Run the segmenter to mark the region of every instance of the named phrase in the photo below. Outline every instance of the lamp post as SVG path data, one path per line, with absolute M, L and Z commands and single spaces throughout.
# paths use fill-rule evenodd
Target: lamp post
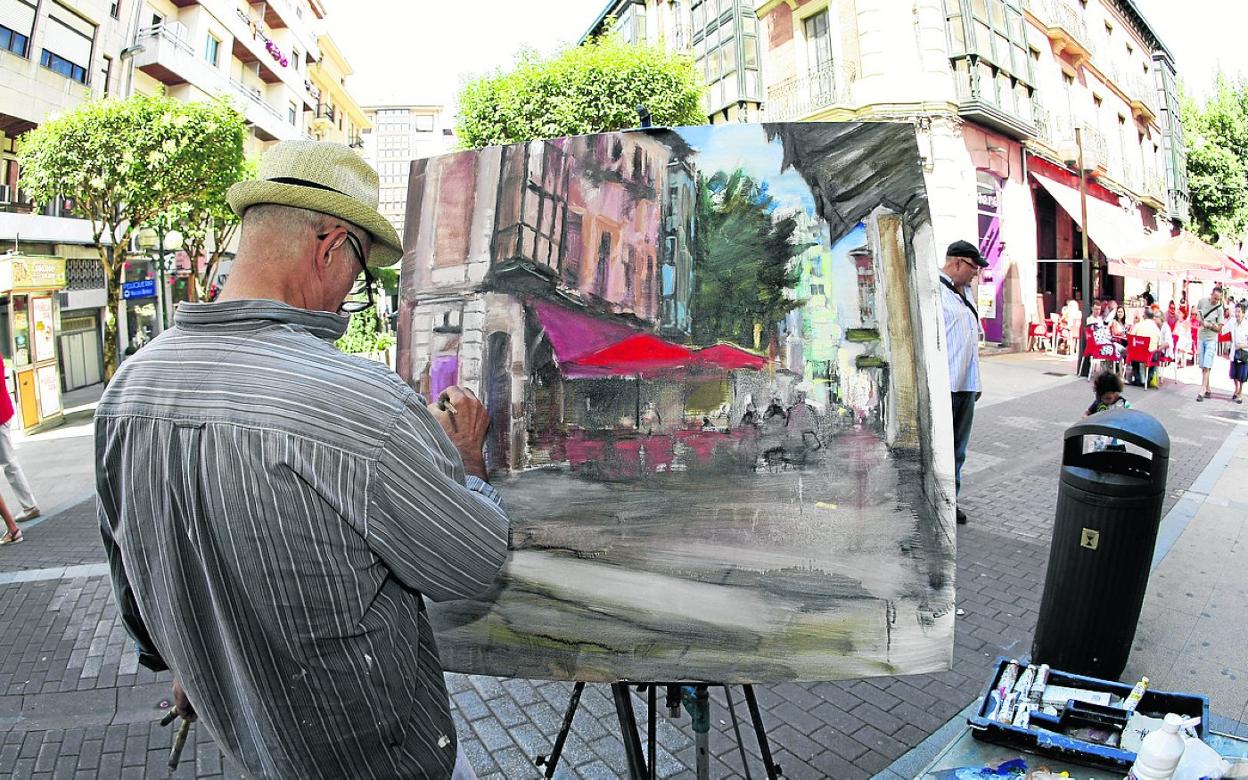
M 1062 157 L 1065 163 L 1076 165 L 1079 184 L 1081 219 L 1081 243 L 1082 259 L 1081 263 L 1082 309 L 1078 352 L 1076 360 L 1078 374 L 1083 377 L 1089 376 L 1091 361 L 1083 362 L 1087 347 L 1087 333 L 1091 312 L 1091 264 L 1089 248 L 1087 206 L 1087 191 L 1086 174 L 1089 168 L 1085 166 L 1085 158 L 1082 137 L 1082 128 L 1076 125 L 1074 129 L 1074 147 L 1064 146 Z

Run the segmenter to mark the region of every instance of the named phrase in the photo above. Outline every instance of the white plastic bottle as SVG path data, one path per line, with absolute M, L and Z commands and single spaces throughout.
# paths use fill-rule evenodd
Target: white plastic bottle
M 1128 780 L 1171 780 L 1182 756 L 1185 747 L 1184 740 L 1179 731 L 1188 721 L 1181 716 L 1170 712 L 1165 717 L 1163 726 L 1147 734 L 1143 740 L 1135 761 L 1128 775 Z

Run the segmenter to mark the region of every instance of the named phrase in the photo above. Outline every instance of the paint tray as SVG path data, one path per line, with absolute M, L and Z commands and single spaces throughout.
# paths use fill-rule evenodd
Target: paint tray
M 1072 701 L 1056 716 L 1035 712 L 1028 727 L 1022 728 L 988 718 L 991 694 L 1010 660 L 1000 656 L 982 693 L 978 708 L 967 721 L 975 738 L 1016 749 L 1085 765 L 1120 771 L 1125 774 L 1137 756 L 1131 751 L 1074 738 L 1059 731 L 1075 723 L 1126 723 L 1126 712 L 1112 703 L 1120 704 L 1131 693 L 1133 685 L 1074 674 L 1051 668 L 1047 684 L 1111 694 L 1111 706 L 1103 706 Z M 1190 718 L 1199 716 L 1200 722 L 1196 727 L 1197 736 L 1204 741 L 1209 717 L 1208 697 L 1202 695 L 1159 691 L 1148 689 L 1137 707 L 1139 713 L 1160 716 L 1171 712 Z

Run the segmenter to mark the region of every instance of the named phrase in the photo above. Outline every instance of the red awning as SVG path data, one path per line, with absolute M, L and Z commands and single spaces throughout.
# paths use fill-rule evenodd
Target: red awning
M 637 333 L 635 329 L 623 324 L 612 322 L 574 311 L 559 305 L 540 300 L 531 302 L 531 307 L 551 344 L 557 362 L 561 365 L 575 361 L 578 357 L 590 355 Z
M 686 347 L 666 341 L 651 334 L 635 334 L 627 338 L 591 354 L 579 357 L 567 364 L 564 370 L 565 376 L 572 378 L 623 376 L 650 376 L 686 366 L 692 361 L 694 353 Z
M 694 363 L 729 370 L 746 369 L 755 370 L 761 370 L 767 363 L 767 359 L 731 344 L 721 343 L 698 350 L 694 355 Z

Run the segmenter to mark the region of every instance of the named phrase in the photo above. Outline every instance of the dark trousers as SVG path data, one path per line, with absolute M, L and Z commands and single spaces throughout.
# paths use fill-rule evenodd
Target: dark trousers
M 953 427 L 954 431 L 955 481 L 956 489 L 960 493 L 962 467 L 965 460 L 973 422 L 975 404 L 978 393 L 974 392 L 952 392 Z

